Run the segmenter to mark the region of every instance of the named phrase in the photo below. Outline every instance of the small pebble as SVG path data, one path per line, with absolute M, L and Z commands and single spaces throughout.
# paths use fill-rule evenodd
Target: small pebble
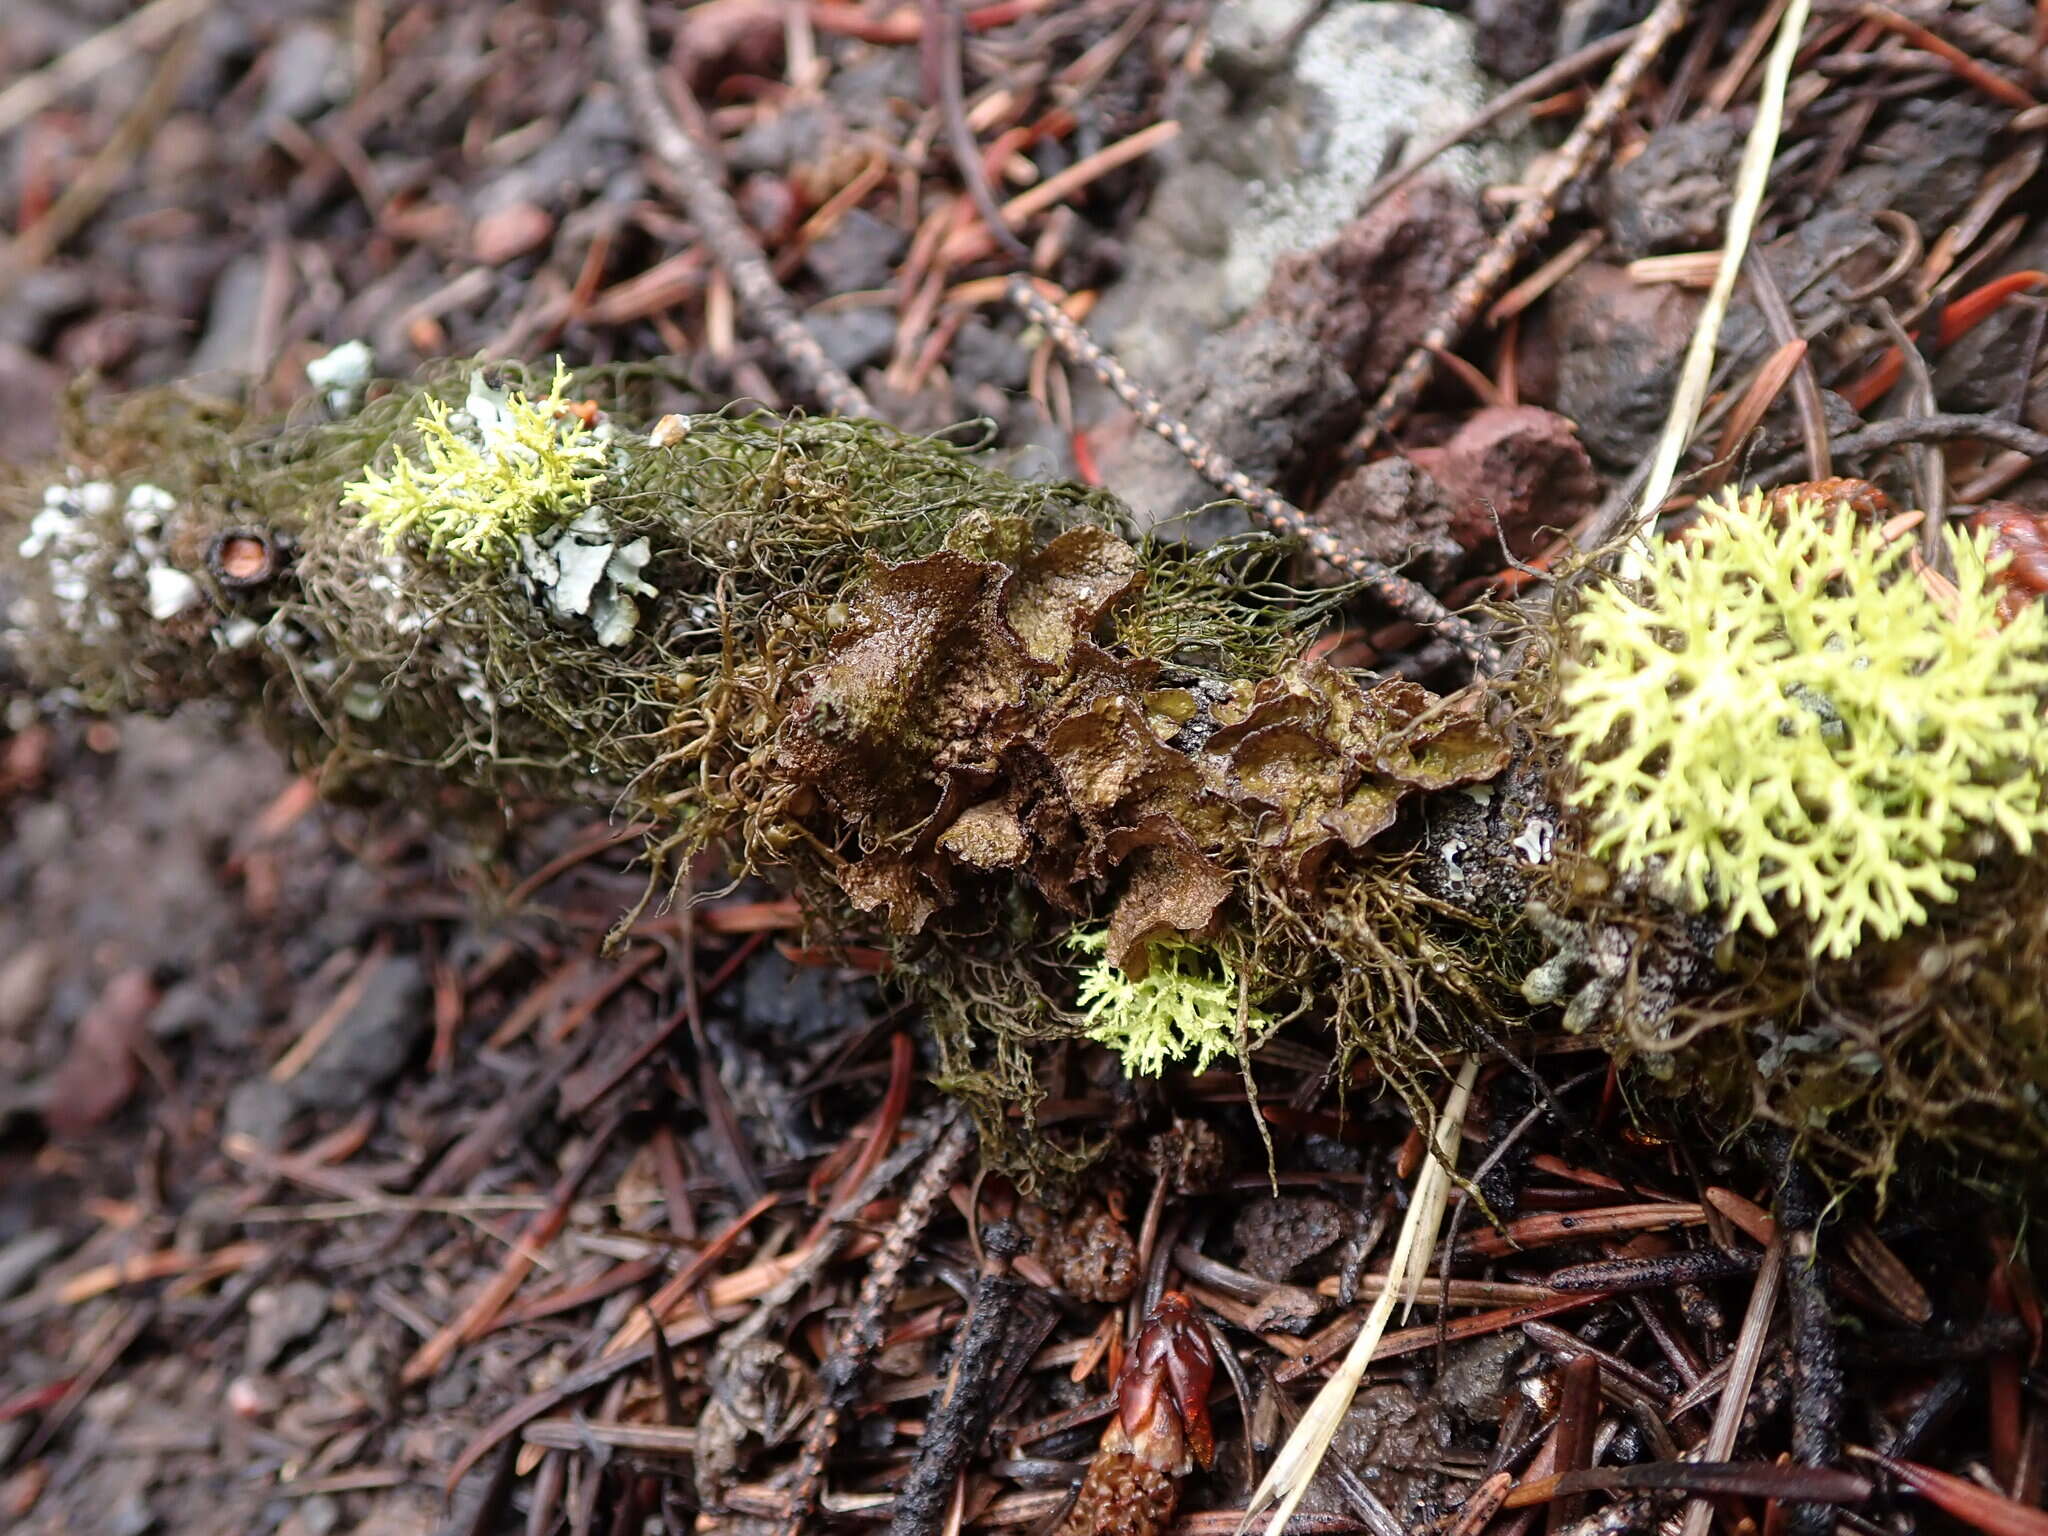
M 486 265 L 499 265 L 531 253 L 547 242 L 554 230 L 554 219 L 546 210 L 531 202 L 515 202 L 479 218 L 472 233 L 472 252 L 476 260 Z

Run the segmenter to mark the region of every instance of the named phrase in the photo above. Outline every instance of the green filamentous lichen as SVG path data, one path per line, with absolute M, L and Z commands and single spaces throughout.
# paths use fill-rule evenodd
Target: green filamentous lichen
M 505 564 L 520 550 L 520 542 L 557 527 L 589 504 L 592 491 L 604 481 L 607 447 L 570 407 L 565 395 L 571 376 L 558 358 L 550 392 L 535 402 L 516 390 L 499 394 L 474 378 L 461 416 L 430 395 L 412 427 L 418 441 L 418 458 L 400 451 L 387 474 L 373 467 L 344 488 L 344 504 L 359 509 L 365 522 L 383 531 L 387 554 L 416 532 L 424 535 L 429 553 L 445 557 L 451 564 L 481 567 Z
M 1077 1001 L 1087 1023 L 1086 1036 L 1120 1053 L 1127 1076 L 1161 1076 L 1167 1064 L 1194 1056 L 1193 1071 L 1199 1075 L 1219 1056 L 1238 1053 L 1244 1041 L 1262 1034 L 1269 1022 L 1263 1013 L 1246 1007 L 1242 1030 L 1243 983 L 1228 958 L 1212 947 L 1176 941 L 1155 942 L 1150 948 L 1150 964 L 1143 978 L 1134 978 L 1115 965 L 1108 953 L 1108 930 L 1076 930 L 1067 937 L 1072 947 L 1095 958 L 1082 974 Z
M 1638 588 L 1597 587 L 1571 622 L 1576 654 L 1563 675 L 1561 732 L 1578 770 L 1573 802 L 1593 810 L 1593 850 L 1626 871 L 1648 871 L 1696 909 L 1709 905 L 1769 936 L 1787 911 L 1807 919 L 1813 953 L 1846 957 L 1865 935 L 1889 939 L 1927 918 L 1930 903 L 1949 903 L 1974 872 L 1969 836 L 1994 833 L 2024 853 L 2048 826 L 2048 612 L 2033 604 L 2002 627 L 1985 541 L 1943 530 L 1956 573 L 1952 594 L 1909 569 L 1908 549 L 1819 501 L 1795 501 L 1778 519 L 1758 494 L 1711 504 L 1697 538 L 1657 543 Z

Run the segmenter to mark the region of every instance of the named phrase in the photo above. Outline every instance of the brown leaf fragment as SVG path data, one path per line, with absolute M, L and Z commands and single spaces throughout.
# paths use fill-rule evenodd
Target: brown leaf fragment
M 1477 716 L 1431 694 L 1416 683 L 1398 680 L 1383 684 L 1365 697 L 1382 724 L 1381 744 L 1374 756 L 1379 769 L 1420 790 L 1435 791 L 1484 781 L 1501 773 L 1510 758 L 1510 745 Z
M 956 860 L 982 870 L 1012 868 L 1024 862 L 1030 847 L 1016 807 L 1002 800 L 989 800 L 967 808 L 940 837 L 937 845 Z
M 1406 790 L 1399 782 L 1374 775 L 1367 778 L 1351 790 L 1337 807 L 1322 818 L 1322 823 L 1353 852 L 1361 849 L 1394 824 Z
M 1103 698 L 1088 708 L 1059 721 L 1046 736 L 1045 750 L 1071 803 L 1083 820 L 1106 828 L 1113 823 L 1126 824 L 1143 815 L 1161 815 L 1195 821 L 1203 785 L 1199 771 L 1187 757 L 1161 743 L 1148 724 L 1141 705 L 1129 695 Z
M 1338 836 L 1326 819 L 1340 807 L 1358 773 L 1356 766 L 1328 740 L 1301 724 L 1277 724 L 1254 730 L 1239 741 L 1230 757 L 1231 777 L 1241 803 L 1257 812 L 1257 844 L 1286 881 L 1300 888 L 1313 884 L 1333 851 Z
M 850 901 L 860 910 L 880 913 L 892 932 L 910 936 L 920 932 L 932 916 L 950 900 L 951 890 L 941 888 L 930 867 L 890 851 L 878 851 L 840 869 L 836 879 Z
M 1022 702 L 1027 682 L 1048 668 L 1030 658 L 996 611 L 1006 568 L 945 550 L 920 560 L 876 567 L 853 602 L 852 616 L 832 643 L 826 660 L 802 677 L 780 749 L 783 766 L 795 779 L 814 785 L 856 822 L 887 814 L 897 826 L 915 825 L 937 807 L 940 776 L 948 768 L 986 761 L 994 755 L 987 727 L 999 711 Z

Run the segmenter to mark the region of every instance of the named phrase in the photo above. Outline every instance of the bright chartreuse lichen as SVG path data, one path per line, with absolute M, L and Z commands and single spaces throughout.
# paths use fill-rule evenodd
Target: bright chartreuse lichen
M 1237 1053 L 1243 1041 L 1260 1035 L 1269 1021 L 1261 1012 L 1247 1008 L 1240 1032 L 1241 977 L 1227 958 L 1213 947 L 1171 940 L 1152 943 L 1148 971 L 1136 979 L 1115 965 L 1108 953 L 1108 931 L 1075 930 L 1067 939 L 1074 948 L 1095 958 L 1082 974 L 1077 1001 L 1088 1026 L 1086 1036 L 1119 1052 L 1127 1077 L 1160 1076 L 1169 1061 L 1180 1062 L 1193 1053 L 1195 1073 L 1206 1071 L 1216 1056 Z
M 549 394 L 534 401 L 515 389 L 501 394 L 472 379 L 462 418 L 430 394 L 412 427 L 418 441 L 418 458 L 399 451 L 388 474 L 372 467 L 344 488 L 344 504 L 360 509 L 364 521 L 383 531 L 387 553 L 415 531 L 425 535 L 428 551 L 460 566 L 504 565 L 519 551 L 519 540 L 554 528 L 589 504 L 591 491 L 603 481 L 608 448 L 571 407 L 564 394 L 572 377 L 558 359 Z
M 1572 801 L 1593 811 L 1593 850 L 1626 871 L 1648 871 L 1693 907 L 1719 906 L 1729 921 L 1772 935 L 1785 911 L 1807 919 L 1813 953 L 1845 957 L 1865 935 L 1894 938 L 1974 874 L 1971 834 L 1996 834 L 2024 852 L 2048 826 L 2048 721 L 2048 612 L 2032 604 L 2002 627 L 1985 541 L 1942 530 L 1955 570 L 1953 589 L 1910 568 L 1910 540 L 1887 542 L 1844 510 L 1804 497 L 1776 506 L 1755 494 L 1708 504 L 1698 536 L 1656 544 L 1635 590 L 1616 584 L 1593 589 L 1572 621 L 1573 655 L 1562 682 L 1562 734 L 1578 771 Z

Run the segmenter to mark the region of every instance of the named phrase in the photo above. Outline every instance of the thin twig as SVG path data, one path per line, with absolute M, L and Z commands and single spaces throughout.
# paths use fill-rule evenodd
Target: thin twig
M 1945 459 L 1935 447 L 1923 441 L 1912 444 L 1907 455 L 1911 463 L 1920 505 L 1927 515 L 1922 534 L 1922 551 L 1931 555 L 1941 550 L 1940 530 L 1947 512 L 1947 473 Z M 1933 415 L 1936 410 L 1936 395 L 1926 357 L 1901 325 L 1889 303 L 1881 297 L 1873 301 L 1873 311 L 1899 351 L 1903 370 L 1909 381 L 1906 404 L 1909 417 Z
M 861 1290 L 834 1347 L 818 1373 L 823 1396 L 807 1432 L 792 1478 L 789 1512 L 781 1527 L 788 1536 L 798 1536 L 809 1525 L 822 1482 L 824 1466 L 859 1380 L 881 1338 L 883 1316 L 896 1293 L 910 1256 L 973 1141 L 971 1122 L 955 1110 L 954 1117 L 910 1187 L 879 1248 L 871 1258 Z
M 1731 1460 L 1769 1330 L 1783 1271 L 1784 1251 L 1782 1242 L 1774 1237 L 1758 1271 L 1736 1345 L 1727 1362 L 1726 1381 L 1702 1455 L 1704 1461 L 1721 1462 Z M 1695 1497 L 1687 1505 L 1681 1536 L 1705 1536 L 1712 1522 L 1714 1505 L 1705 1498 Z
M 7 133 L 62 97 L 68 91 L 110 68 L 132 54 L 156 48 L 171 32 L 207 6 L 210 0 L 155 0 L 121 21 L 86 39 L 41 69 L 20 78 L 0 93 L 0 136 Z
M 1501 654 L 1470 622 L 1451 613 L 1426 589 L 1337 540 L 1286 499 L 1253 480 L 1184 422 L 1170 415 L 1159 399 L 1130 376 L 1121 363 L 1022 277 L 1015 277 L 1008 288 L 1008 300 L 1046 330 L 1064 355 L 1092 370 L 1149 428 L 1177 448 L 1201 476 L 1240 499 L 1267 525 L 1306 544 L 1314 554 L 1340 572 L 1360 580 L 1383 601 L 1413 621 L 1438 628 L 1485 672 L 1499 670 Z
M 1995 415 L 1942 413 L 1923 417 L 1903 417 L 1878 423 L 1834 440 L 1831 448 L 1838 459 L 1909 443 L 1940 442 L 1977 437 L 2037 458 L 2048 457 L 2048 435 Z
M 1810 479 L 1819 480 L 1832 476 L 1832 461 L 1827 434 L 1824 404 L 1810 354 L 1802 355 L 1794 371 L 1792 382 Z M 1745 274 L 1774 341 L 1781 346 L 1801 338 L 1790 306 L 1764 261 L 1751 262 Z
M 1668 493 L 1696 425 L 1713 370 L 1717 338 L 1764 199 L 1783 122 L 1786 91 L 1798 43 L 1810 11 L 1809 0 L 1790 0 L 1778 25 L 1778 32 L 1761 83 L 1757 112 L 1736 173 L 1719 266 L 1684 359 L 1666 425 L 1660 439 L 1641 503 L 1646 516 L 1653 517 Z M 1632 551 L 1647 549 L 1648 523 L 1637 531 Z
M 889 1536 L 929 1536 L 940 1529 L 957 1475 L 981 1442 L 996 1407 L 995 1388 L 1011 1333 L 1009 1323 L 1022 1287 L 1009 1262 L 1025 1247 L 1021 1234 L 1008 1222 L 992 1222 L 983 1232 L 985 1259 L 967 1318 L 961 1324 L 946 1380 L 934 1399 L 915 1459 L 898 1492 L 892 1515 Z
M 1423 147 L 1408 163 L 1373 184 L 1358 203 L 1358 217 L 1414 181 L 1439 156 L 1521 106 L 1550 95 L 1588 69 L 1603 63 L 1629 46 L 1641 31 L 1641 23 L 1602 37 L 1557 60 L 1497 96 L 1463 122 Z
M 1786 1250 L 1785 1272 L 1792 1328 L 1794 1380 L 1793 1455 L 1807 1468 L 1825 1468 L 1840 1457 L 1840 1427 L 1844 1385 L 1838 1345 L 1820 1259 L 1818 1229 L 1826 1201 L 1813 1174 L 1799 1161 L 1795 1143 L 1788 1134 L 1779 1133 L 1775 1150 L 1778 1167 L 1778 1219 Z M 1834 1509 L 1819 1502 L 1798 1502 L 1789 1506 L 1789 1528 L 1800 1536 L 1826 1536 L 1834 1529 Z
M 1363 452 L 1407 412 L 1433 373 L 1436 352 L 1453 349 L 1527 250 L 1549 230 L 1563 189 L 1589 168 L 1595 147 L 1626 104 L 1640 78 L 1689 13 L 1689 0 L 1660 0 L 1655 10 L 1641 23 L 1632 41 L 1566 141 L 1548 160 L 1516 212 L 1473 268 L 1453 289 L 1422 338 L 1376 400 L 1354 449 Z
M 180 33 L 164 53 L 140 99 L 124 117 L 110 139 L 70 181 L 56 202 L 0 251 L 0 300 L 4 298 L 33 270 L 47 262 L 71 236 L 84 226 L 112 195 L 160 123 L 172 111 L 194 55 L 200 29 L 191 26 Z
M 642 137 L 675 177 L 688 212 L 754 323 L 766 334 L 780 356 L 834 415 L 871 418 L 875 413 L 865 394 L 829 358 L 802 322 L 738 212 L 709 153 L 686 133 L 665 102 L 649 55 L 646 22 L 640 0 L 607 0 L 605 13 L 613 63 Z
M 1389 1282 L 1375 1302 L 1341 1365 L 1321 1390 L 1275 1458 L 1249 1502 L 1237 1529 L 1241 1535 L 1254 1521 L 1271 1509 L 1264 1536 L 1281 1536 L 1322 1461 L 1336 1430 L 1349 1410 L 1399 1301 L 1405 1296 L 1412 1306 L 1427 1272 L 1448 1199 L 1478 1066 L 1476 1056 L 1465 1063 L 1433 1131 L 1434 1152 L 1417 1177 L 1411 1204 L 1389 1263 Z
M 1028 265 L 1032 255 L 1011 230 L 990 188 L 981 153 L 966 119 L 963 74 L 963 30 L 955 0 L 920 0 L 923 24 L 921 39 L 938 91 L 938 105 L 948 144 L 965 188 L 988 233 L 1005 253 L 1020 264 Z

